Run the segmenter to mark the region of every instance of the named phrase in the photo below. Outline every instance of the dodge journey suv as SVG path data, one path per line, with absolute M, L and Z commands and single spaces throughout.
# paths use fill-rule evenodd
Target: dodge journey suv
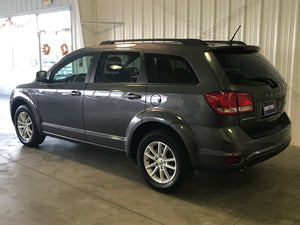
M 203 41 L 196 39 L 143 39 L 138 40 L 106 41 L 95 47 L 84 48 L 70 53 L 48 71 L 37 71 L 35 82 L 21 85 L 14 89 L 10 101 L 11 116 L 19 139 L 26 146 L 36 146 L 42 143 L 47 135 L 72 141 L 80 142 L 123 151 L 138 164 L 141 173 L 146 182 L 155 189 L 162 192 L 173 192 L 196 170 L 203 168 L 223 170 L 242 169 L 267 159 L 279 153 L 289 145 L 291 138 L 291 127 L 289 119 L 284 111 L 286 84 L 278 72 L 259 52 L 259 47 L 247 45 L 238 41 Z

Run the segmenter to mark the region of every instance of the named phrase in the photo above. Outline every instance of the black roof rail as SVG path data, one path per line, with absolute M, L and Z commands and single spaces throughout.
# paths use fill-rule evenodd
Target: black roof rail
M 108 45 L 117 43 L 138 42 L 148 42 L 152 43 L 159 42 L 175 42 L 180 43 L 184 45 L 197 45 L 206 46 L 207 44 L 206 42 L 199 39 L 172 39 L 169 38 L 165 39 L 136 39 L 118 40 L 114 40 L 104 41 L 99 44 L 102 45 Z
M 206 41 L 203 41 L 209 45 L 230 45 L 228 46 L 235 45 L 247 45 L 247 44 L 241 41 L 230 41 L 214 40 L 210 40 Z

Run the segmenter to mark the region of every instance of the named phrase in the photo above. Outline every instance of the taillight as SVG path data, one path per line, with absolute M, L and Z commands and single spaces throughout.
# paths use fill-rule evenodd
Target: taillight
M 241 158 L 238 156 L 226 156 L 225 159 L 225 163 L 229 164 L 233 164 L 237 163 L 241 161 Z
M 212 93 L 205 95 L 206 100 L 207 100 L 210 105 L 214 110 L 216 112 L 221 115 L 228 115 L 242 113 L 252 112 L 253 110 L 253 103 L 251 95 L 247 93 L 225 92 L 215 92 L 217 93 Z
M 251 95 L 247 93 L 237 93 L 238 105 L 238 111 L 241 113 L 252 112 L 253 110 L 253 104 Z

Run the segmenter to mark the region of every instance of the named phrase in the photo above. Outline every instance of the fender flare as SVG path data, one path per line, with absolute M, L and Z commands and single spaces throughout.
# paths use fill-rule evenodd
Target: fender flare
M 200 144 L 197 140 L 193 132 L 188 124 L 179 116 L 169 111 L 165 110 L 152 108 L 141 112 L 134 117 L 129 124 L 126 133 L 125 146 L 125 150 L 129 158 L 133 158 L 134 155 L 131 148 L 131 144 L 133 140 L 135 133 L 139 127 L 148 123 L 154 122 L 168 127 L 172 129 L 181 139 L 186 148 L 188 154 L 192 165 L 196 165 L 196 153 L 200 148 Z
M 17 91 L 15 90 L 12 94 L 10 102 L 10 110 L 11 118 L 14 124 L 14 111 L 16 110 L 15 106 L 14 108 L 16 102 L 20 101 L 25 102 L 33 114 L 34 118 L 33 119 L 35 120 L 38 131 L 42 136 L 43 134 L 40 116 L 37 109 L 36 105 L 37 103 L 24 91 Z M 15 110 L 13 109 L 15 108 Z

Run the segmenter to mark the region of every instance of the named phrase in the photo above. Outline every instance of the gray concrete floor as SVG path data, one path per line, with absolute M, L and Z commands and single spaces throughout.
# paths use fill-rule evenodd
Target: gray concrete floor
M 146 186 L 138 172 L 137 166 L 122 153 L 115 151 L 98 149 L 89 145 L 77 144 L 48 137 L 39 148 L 31 148 L 25 147 L 17 140 L 8 111 L 8 98 L 0 95 L 0 223 L 5 225 L 70 224 L 94 225 L 99 224 L 224 224 L 232 225 L 251 224 L 300 224 L 300 148 L 292 146 L 274 158 L 250 168 L 246 172 L 216 173 L 206 171 L 195 174 L 180 191 L 171 195 L 166 195 L 155 192 Z

